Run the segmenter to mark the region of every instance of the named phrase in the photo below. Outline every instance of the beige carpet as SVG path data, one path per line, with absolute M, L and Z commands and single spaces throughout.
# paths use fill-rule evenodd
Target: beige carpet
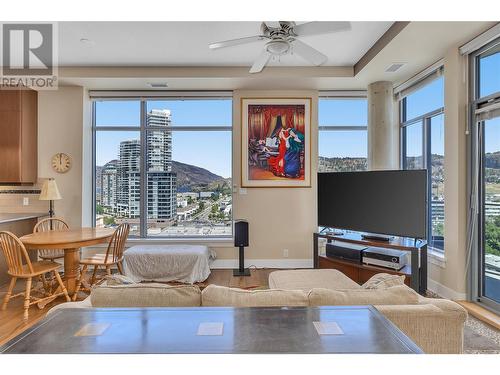
M 493 327 L 484 323 L 477 319 L 469 315 L 464 330 L 464 352 L 468 354 L 500 354 L 500 331 Z

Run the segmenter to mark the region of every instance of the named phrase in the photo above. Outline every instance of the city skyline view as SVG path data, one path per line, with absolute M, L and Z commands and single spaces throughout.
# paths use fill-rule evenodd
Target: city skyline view
M 147 110 L 144 125 L 144 139 L 141 138 L 141 126 L 139 101 L 107 101 L 96 103 L 96 126 L 109 130 L 96 131 L 96 226 L 114 226 L 127 221 L 131 226 L 131 234 L 137 236 L 142 235 L 144 225 L 147 236 L 184 236 L 211 235 L 224 236 L 233 234 L 230 222 L 232 214 L 231 185 L 230 181 L 203 168 L 204 155 L 192 152 L 192 145 L 184 153 L 197 155 L 195 159 L 182 158 L 183 162 L 174 161 L 176 136 L 178 133 L 191 139 L 202 137 L 204 141 L 219 133 L 232 133 L 228 131 L 212 131 L 210 122 L 193 122 L 181 121 L 173 125 L 173 110 L 163 107 L 168 103 L 155 101 L 146 103 Z M 204 108 L 205 103 L 190 101 L 198 105 L 195 112 L 183 102 L 171 107 L 180 111 L 197 113 Z M 208 162 L 220 163 L 221 170 L 230 170 L 231 161 L 227 158 L 221 163 L 217 155 Z M 146 173 L 144 202 L 146 217 L 142 216 L 142 173 Z M 207 130 L 176 130 L 175 126 L 193 127 L 207 126 Z M 145 157 L 146 170 L 142 171 L 142 157 Z M 181 141 L 177 141 L 181 149 L 186 146 Z M 115 117 L 109 115 L 118 110 L 119 115 Z M 143 150 L 141 139 L 146 143 Z M 203 121 L 195 116 L 195 121 Z M 215 145 L 222 146 L 219 141 Z

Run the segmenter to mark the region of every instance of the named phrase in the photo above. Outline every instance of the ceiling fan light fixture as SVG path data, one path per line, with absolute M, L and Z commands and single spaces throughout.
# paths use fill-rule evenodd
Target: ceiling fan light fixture
M 290 47 L 290 45 L 288 41 L 282 40 L 273 40 L 269 42 L 267 42 L 265 47 L 268 52 L 274 55 L 281 55 L 285 54 L 289 51 Z

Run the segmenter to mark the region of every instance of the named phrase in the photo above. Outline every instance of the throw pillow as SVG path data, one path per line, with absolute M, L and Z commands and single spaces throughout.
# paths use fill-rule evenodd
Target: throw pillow
M 385 273 L 380 273 L 373 276 L 366 282 L 361 286 L 365 289 L 385 289 L 391 287 L 400 285 L 404 285 L 405 277 L 404 275 L 393 275 Z

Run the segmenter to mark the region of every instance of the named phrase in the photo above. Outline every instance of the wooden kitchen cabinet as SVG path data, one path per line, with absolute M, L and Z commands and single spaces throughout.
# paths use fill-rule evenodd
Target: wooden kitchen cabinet
M 22 90 L 2 89 L 0 92 L 0 183 L 19 184 L 31 184 L 37 181 L 37 116 L 38 99 L 37 92 L 32 90 Z

